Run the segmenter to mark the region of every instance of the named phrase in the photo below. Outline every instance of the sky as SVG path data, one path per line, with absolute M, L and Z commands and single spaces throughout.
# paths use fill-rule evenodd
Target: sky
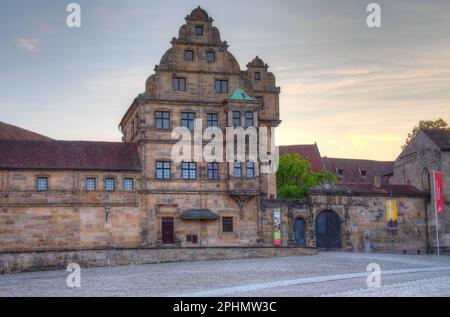
M 421 1 L 415 0 L 376 1 L 381 7 L 381 28 L 368 28 L 366 6 L 373 1 L 355 0 L 245 0 L 210 1 L 172 0 L 77 0 L 81 7 L 81 28 L 67 28 L 66 23 L 66 6 L 73 1 L 55 0 L 0 0 L 0 121 L 26 128 L 56 139 L 77 140 L 120 141 L 119 121 L 135 97 L 144 90 L 145 81 L 170 45 L 190 11 L 200 5 L 209 13 L 242 68 L 257 55 L 268 63 L 281 88 L 280 107 L 282 123 L 277 132 L 277 143 L 281 145 L 318 143 L 322 156 L 384 160 L 395 160 L 409 131 L 421 120 L 443 119 L 450 122 L 450 0 Z

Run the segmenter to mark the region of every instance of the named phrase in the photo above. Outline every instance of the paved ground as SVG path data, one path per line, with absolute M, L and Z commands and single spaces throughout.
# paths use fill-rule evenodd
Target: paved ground
M 37 272 L 0 276 L 0 296 L 169 296 L 173 297 L 192 296 L 240 296 L 244 297 L 273 296 L 450 296 L 450 256 L 374 254 L 361 254 L 340 252 L 321 253 L 315 256 L 198 262 L 173 263 L 133 266 L 81 269 L 81 289 L 71 289 L 66 286 L 66 279 L 69 273 L 65 271 Z M 367 266 L 371 263 L 378 263 L 381 268 L 381 286 L 375 289 L 367 289 Z

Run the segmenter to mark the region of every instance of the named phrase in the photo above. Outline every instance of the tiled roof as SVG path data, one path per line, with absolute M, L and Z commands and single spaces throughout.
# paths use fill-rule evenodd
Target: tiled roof
M 423 131 L 433 142 L 438 147 L 442 150 L 445 151 L 449 151 L 450 149 L 450 130 L 437 129 L 433 129 L 431 130 L 423 130 Z
M 51 140 L 51 139 L 47 137 L 28 130 L 8 124 L 0 121 L 0 139 L 15 140 Z
M 181 219 L 186 220 L 215 220 L 219 219 L 219 216 L 215 213 L 208 209 L 188 209 L 188 210 L 182 213 L 180 217 Z
M 387 184 L 389 179 L 385 175 L 392 173 L 394 162 L 390 161 L 380 161 L 366 160 L 324 157 L 323 160 L 328 171 L 335 174 L 342 183 L 362 183 L 373 184 L 375 176 L 381 176 L 381 182 Z M 338 175 L 338 171 L 342 171 L 342 175 Z M 365 172 L 365 176 L 361 175 Z
M 312 172 L 322 172 L 325 168 L 317 144 L 312 144 L 308 145 L 301 145 L 279 146 L 279 155 L 288 154 L 299 154 L 301 158 L 310 162 Z
M 426 197 L 429 195 L 422 191 L 411 185 L 397 185 L 383 184 L 378 188 L 372 184 L 354 183 L 341 183 L 333 185 L 320 185 L 316 187 L 309 190 L 309 194 L 348 194 L 364 195 L 399 196 L 411 196 Z
M 0 140 L 0 169 L 34 169 L 57 170 L 93 170 L 116 171 L 140 171 L 140 163 L 136 144 L 132 143 L 96 142 L 72 141 L 34 141 L 12 140 Z

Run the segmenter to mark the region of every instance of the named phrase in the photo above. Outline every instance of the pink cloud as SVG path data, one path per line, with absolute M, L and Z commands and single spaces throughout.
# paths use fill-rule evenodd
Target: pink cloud
M 39 42 L 37 39 L 27 38 L 20 38 L 16 39 L 17 44 L 23 49 L 28 52 L 34 53 L 39 51 Z

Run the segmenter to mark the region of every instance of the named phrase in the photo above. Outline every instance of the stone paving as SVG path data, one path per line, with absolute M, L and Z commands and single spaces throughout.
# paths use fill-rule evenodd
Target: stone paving
M 267 296 L 433 296 L 450 296 L 450 256 L 442 256 L 382 254 L 364 254 L 340 252 L 332 252 L 311 256 L 268 258 L 236 260 L 171 263 L 135 266 L 112 267 L 81 269 L 81 289 L 71 289 L 66 286 L 66 279 L 69 273 L 64 271 L 34 272 L 0 276 L 0 296 L 169 296 L 173 297 L 184 296 L 199 296 L 203 294 L 214 296 L 240 296 L 244 297 Z M 382 287 L 374 290 L 367 289 L 365 272 L 369 263 L 378 263 L 383 271 L 392 271 L 418 269 L 423 271 L 382 276 Z

